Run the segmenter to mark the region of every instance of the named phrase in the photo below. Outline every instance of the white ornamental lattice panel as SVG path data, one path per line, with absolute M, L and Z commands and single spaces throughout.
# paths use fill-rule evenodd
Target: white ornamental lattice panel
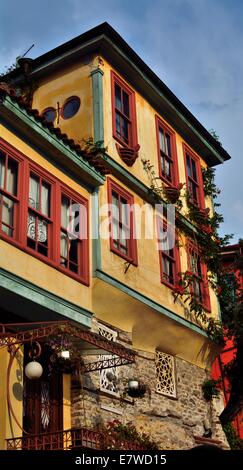
M 164 353 L 160 351 L 156 351 L 155 361 L 156 367 L 156 373 L 157 379 L 156 390 L 157 392 L 167 396 L 176 398 L 177 395 L 176 386 L 175 360 L 174 357 L 168 354 Z
M 103 369 L 100 372 L 100 389 L 103 391 L 109 392 L 112 394 L 118 395 L 119 393 L 118 378 L 118 369 L 115 367 L 111 367 L 113 368 Z M 109 328 L 102 325 L 102 326 L 99 327 L 99 334 L 104 337 L 110 341 L 115 341 L 116 337 L 117 337 L 117 333 Z M 117 356 L 109 355 L 101 355 L 99 360 L 103 360 L 110 359 L 115 357 Z

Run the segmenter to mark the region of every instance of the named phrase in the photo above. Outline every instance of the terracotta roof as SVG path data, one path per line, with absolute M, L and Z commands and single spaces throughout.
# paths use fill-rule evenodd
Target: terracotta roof
M 73 151 L 74 151 L 85 160 L 87 160 L 97 171 L 103 175 L 109 174 L 110 172 L 105 166 L 102 159 L 99 156 L 99 154 L 86 152 L 82 149 L 81 145 L 74 141 L 74 139 L 69 138 L 67 134 L 62 132 L 59 127 L 55 127 L 53 123 L 47 121 L 44 116 L 41 115 L 37 109 L 32 109 L 25 101 L 22 96 L 17 96 L 15 89 L 4 82 L 0 82 L 0 96 L 3 97 L 7 95 L 14 101 L 18 104 L 19 107 L 23 109 L 39 123 L 45 128 L 46 128 Z

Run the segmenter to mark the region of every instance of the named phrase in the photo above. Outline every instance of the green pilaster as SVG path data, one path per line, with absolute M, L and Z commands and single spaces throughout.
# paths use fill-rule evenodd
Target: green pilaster
M 103 103 L 103 77 L 104 73 L 99 67 L 91 72 L 92 83 L 93 97 L 93 118 L 94 138 L 94 142 L 103 141 L 104 143 L 104 126 Z
M 98 269 L 102 270 L 101 253 L 101 246 L 99 230 L 99 190 L 100 189 L 96 188 L 92 195 L 92 243 L 93 265 L 93 275 L 95 278 L 96 274 L 96 270 Z

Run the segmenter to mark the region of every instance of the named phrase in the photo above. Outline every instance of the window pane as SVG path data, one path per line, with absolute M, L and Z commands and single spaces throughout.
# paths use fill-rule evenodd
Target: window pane
M 64 104 L 62 112 L 62 115 L 63 119 L 68 119 L 74 116 L 78 111 L 80 107 L 80 101 L 79 97 L 73 97 L 69 99 L 68 100 L 65 104 Z
M 70 241 L 70 249 L 69 256 L 70 262 L 77 264 L 78 264 L 78 247 L 80 242 L 77 240 L 79 239 L 75 239 Z
M 162 157 L 161 160 L 162 168 L 162 172 L 164 176 L 168 179 L 171 179 L 171 164 L 169 160 L 168 161 L 166 157 Z
M 121 111 L 122 111 L 121 93 L 121 88 L 116 84 L 115 85 L 115 107 Z
M 32 174 L 30 176 L 29 201 L 29 205 L 37 210 L 39 210 L 39 199 L 40 183 L 39 185 L 40 179 L 36 175 Z
M 172 285 L 174 282 L 173 264 L 173 261 L 164 256 L 162 256 L 162 264 L 163 276 L 166 281 L 171 283 Z
M 42 115 L 44 116 L 47 122 L 51 122 L 53 123 L 56 117 L 56 110 L 53 108 L 48 108 L 47 110 L 43 111 Z
M 119 113 L 116 112 L 116 132 L 118 136 L 121 136 L 121 124 L 120 117 Z
M 14 203 L 13 201 L 6 197 L 2 197 L 2 231 L 8 235 L 13 237 L 14 214 Z
M 49 184 L 45 182 L 42 182 L 41 201 L 41 206 L 40 210 L 42 213 L 43 214 L 49 217 L 50 217 L 50 200 L 51 188 Z
M 121 223 L 124 225 L 128 226 L 129 224 L 129 216 L 130 208 L 128 204 L 127 205 L 127 201 L 122 198 L 121 199 Z
M 8 160 L 7 179 L 6 186 L 6 190 L 10 193 L 16 196 L 17 194 L 17 183 L 18 167 L 18 163 L 14 160 L 10 158 Z
M 123 90 L 123 112 L 129 119 L 130 114 L 129 103 L 129 95 L 125 92 Z
M 68 235 L 62 231 L 61 230 L 60 247 L 61 265 L 67 267 L 68 249 Z
M 197 181 L 197 177 L 196 166 L 195 162 L 192 158 L 191 160 L 192 168 L 192 176 L 195 181 Z
M 129 126 L 128 122 L 125 118 L 121 118 L 122 128 L 122 136 L 127 143 L 129 139 Z
M 170 158 L 171 156 L 171 141 L 169 133 L 168 135 L 167 133 L 165 137 L 166 149 L 166 156 L 167 154 Z
M 62 194 L 61 205 L 61 225 L 62 227 L 67 229 L 69 223 L 70 217 L 69 209 L 70 205 L 70 200 L 66 196 Z
M 193 176 L 191 174 L 191 169 L 190 158 L 187 154 L 186 156 L 186 157 L 187 173 L 189 177 Z
M 1 150 L 0 153 L 0 188 L 3 188 L 4 186 L 5 169 L 5 161 L 6 157 L 4 153 Z
M 114 219 L 119 220 L 119 199 L 118 195 L 114 192 L 112 192 L 112 215 Z
M 165 142 L 164 133 L 162 129 L 160 129 L 159 132 L 159 138 L 160 148 L 163 153 L 166 153 Z

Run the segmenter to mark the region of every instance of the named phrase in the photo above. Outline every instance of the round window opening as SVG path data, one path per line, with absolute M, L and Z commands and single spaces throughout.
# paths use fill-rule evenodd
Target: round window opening
M 80 107 L 81 102 L 79 97 L 74 96 L 69 98 L 68 99 L 63 106 L 62 111 L 62 115 L 63 119 L 68 119 L 74 116 L 78 111 Z
M 47 122 L 51 122 L 53 123 L 56 117 L 56 110 L 54 108 L 50 107 L 48 108 L 47 108 L 42 112 L 42 116 L 46 119 Z

